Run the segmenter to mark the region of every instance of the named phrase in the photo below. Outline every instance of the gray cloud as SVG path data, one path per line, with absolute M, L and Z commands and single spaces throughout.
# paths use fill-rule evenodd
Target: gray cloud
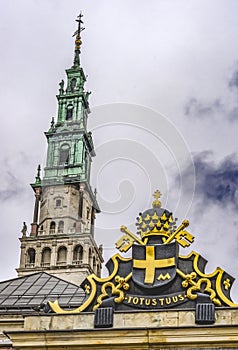
M 7 156 L 1 161 L 2 173 L 1 179 L 0 198 L 0 202 L 5 202 L 10 200 L 16 197 L 16 199 L 25 194 L 26 190 L 26 185 L 24 181 L 24 177 L 22 175 L 28 170 L 29 164 L 29 158 L 24 152 L 20 151 L 18 152 Z
M 9 170 L 8 170 L 3 173 L 4 180 L 4 185 L 2 189 L 0 191 L 0 201 L 3 202 L 4 202 L 11 199 L 21 195 L 25 192 L 25 184 L 20 183 L 19 181 L 14 174 L 14 173 Z
M 218 98 L 213 101 L 209 103 L 206 103 L 197 99 L 193 97 L 189 99 L 184 108 L 185 115 L 189 117 L 198 118 L 205 118 L 209 117 L 214 116 L 214 114 L 221 112 L 223 109 L 223 105 L 220 99 Z
M 205 151 L 194 156 L 194 163 L 196 175 L 196 185 L 195 196 L 203 206 L 209 205 L 230 206 L 234 209 L 238 209 L 238 158 L 233 154 L 228 156 L 218 163 L 211 161 L 212 152 Z M 191 168 L 187 168 L 184 173 L 184 177 L 189 177 Z
M 238 119 L 238 106 L 235 107 L 230 111 L 228 116 L 231 121 L 237 121 Z
M 233 93 L 237 94 L 238 90 L 238 64 L 236 64 L 236 67 L 232 74 L 232 75 L 229 81 L 228 82 L 228 86 Z M 229 112 L 229 118 L 231 121 L 235 121 L 238 120 L 238 105 L 235 105 Z M 236 99 L 237 101 L 237 96 Z
M 221 117 L 226 120 L 234 122 L 234 121 L 238 120 L 238 108 L 237 101 L 238 79 L 238 64 L 235 64 L 235 67 L 229 79 L 225 83 L 225 92 L 223 97 L 218 96 L 215 99 L 205 100 L 201 98 L 194 97 L 190 97 L 184 106 L 184 112 L 185 116 L 195 119 L 206 119 L 217 118 L 217 116 Z M 225 98 L 225 93 L 227 94 Z
M 238 67 L 236 67 L 235 71 L 233 73 L 231 78 L 228 83 L 228 85 L 231 89 L 232 88 L 238 89 Z

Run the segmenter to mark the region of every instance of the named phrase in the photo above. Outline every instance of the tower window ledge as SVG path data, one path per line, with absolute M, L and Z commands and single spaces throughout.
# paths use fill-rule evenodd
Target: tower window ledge
M 25 266 L 25 268 L 34 268 L 35 267 L 35 263 L 26 263 Z
M 56 170 L 60 167 L 64 165 L 53 165 L 51 166 L 47 166 L 46 165 L 45 170 L 53 170 L 51 169 Z M 49 178 L 50 180 L 52 179 L 50 178 Z
M 64 167 L 69 168 L 73 168 L 77 165 L 73 164 L 67 164 L 65 165 L 64 166 Z
M 57 166 L 55 167 L 59 169 L 64 169 L 69 167 L 71 166 L 67 163 L 63 163 L 65 164 L 60 164 Z
M 56 264 L 57 266 L 62 265 L 66 265 L 66 261 L 58 261 Z
M 45 262 L 47 263 L 41 263 L 41 267 L 49 267 L 50 266 L 50 262 Z
M 70 233 L 75 233 L 76 231 L 74 227 L 73 229 L 69 229 L 69 233 L 72 234 Z
M 73 260 L 72 263 L 74 265 L 80 265 L 84 262 L 81 260 Z

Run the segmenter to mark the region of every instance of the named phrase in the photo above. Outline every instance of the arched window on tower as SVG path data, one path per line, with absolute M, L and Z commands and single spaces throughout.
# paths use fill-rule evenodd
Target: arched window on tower
M 29 248 L 27 252 L 26 267 L 34 267 L 35 265 L 35 249 L 31 248 Z
M 73 264 L 78 265 L 80 265 L 82 263 L 83 257 L 83 247 L 80 245 L 78 245 L 74 247 L 73 256 Z
M 52 234 L 55 234 L 55 231 L 56 225 L 54 221 L 51 221 L 50 226 L 50 232 L 48 233 Z
M 87 213 L 86 215 L 87 221 L 90 217 L 90 209 L 91 208 L 87 207 Z
M 59 221 L 58 228 L 58 233 L 63 233 L 64 231 L 64 221 Z
M 59 153 L 59 165 L 62 165 L 67 166 L 69 163 L 69 146 L 66 144 L 62 146 Z
M 92 262 L 92 251 L 90 247 L 89 250 L 89 264 L 91 268 Z
M 51 249 L 48 247 L 47 247 L 43 249 L 42 254 L 41 265 L 42 267 L 46 267 L 50 266 L 51 258 Z
M 67 248 L 63 246 L 59 248 L 57 254 L 57 265 L 66 265 L 67 257 Z
M 94 255 L 93 260 L 93 270 L 95 274 L 96 272 L 96 259 Z
M 71 91 L 72 92 L 74 92 L 76 85 L 76 78 L 73 78 L 71 81 L 70 85 Z
M 71 121 L 73 118 L 73 106 L 74 105 L 70 104 L 67 106 L 66 113 L 66 121 Z
M 40 227 L 39 231 L 38 229 L 38 234 L 41 235 L 45 234 L 44 233 L 44 226 L 43 223 Z
M 62 207 L 62 200 L 60 199 L 56 199 L 55 205 L 57 209 L 58 208 Z

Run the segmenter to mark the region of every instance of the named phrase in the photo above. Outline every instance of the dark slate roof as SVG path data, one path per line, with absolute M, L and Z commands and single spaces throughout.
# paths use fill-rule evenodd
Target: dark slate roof
M 82 302 L 85 296 L 84 292 L 81 287 L 44 272 L 37 273 L 1 282 L 0 283 L 0 312 L 9 311 L 43 311 L 48 312 L 47 301 L 54 301 L 58 299 L 60 306 L 65 309 L 71 308 L 75 308 L 82 304 Z

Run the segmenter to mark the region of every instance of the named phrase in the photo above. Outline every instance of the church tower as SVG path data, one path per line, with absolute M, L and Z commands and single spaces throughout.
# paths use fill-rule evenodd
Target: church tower
M 35 272 L 44 271 L 76 284 L 80 284 L 89 274 L 94 273 L 99 276 L 101 272 L 102 256 L 102 248 L 97 246 L 94 237 L 94 222 L 96 213 L 100 212 L 96 197 L 96 189 L 93 193 L 90 184 L 90 171 L 92 158 L 95 154 L 91 131 L 87 132 L 87 119 L 90 112 L 88 100 L 90 93 L 83 90 L 86 78 L 80 63 L 81 33 L 83 29 L 82 14 L 77 17 L 78 27 L 74 35 L 76 36 L 74 58 L 72 67 L 66 70 L 67 80 L 66 88 L 63 79 L 61 82 L 58 96 L 58 115 L 56 123 L 53 117 L 49 129 L 45 134 L 48 145 L 47 159 L 43 179 L 41 179 L 39 165 L 35 182 L 31 185 L 35 194 L 35 202 L 33 218 L 29 235 L 25 223 L 22 232 L 20 265 L 17 270 L 20 277 Z

